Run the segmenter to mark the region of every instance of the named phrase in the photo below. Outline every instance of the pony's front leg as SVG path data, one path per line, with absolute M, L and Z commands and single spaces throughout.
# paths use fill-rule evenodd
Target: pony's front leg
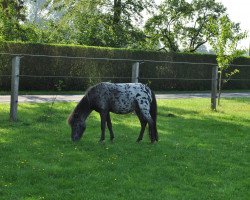
M 102 143 L 105 139 L 105 132 L 106 126 L 107 116 L 107 112 L 102 112 L 100 113 L 101 121 L 101 133 L 100 142 Z
M 107 118 L 107 124 L 110 134 L 110 138 L 111 142 L 112 142 L 114 138 L 114 134 L 112 128 L 111 117 L 110 119 L 110 114 L 108 111 Z

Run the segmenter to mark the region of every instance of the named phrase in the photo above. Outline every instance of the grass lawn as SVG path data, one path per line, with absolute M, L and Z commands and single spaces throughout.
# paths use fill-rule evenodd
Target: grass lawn
M 134 114 L 124 115 L 112 115 L 113 127 L 116 137 L 114 143 L 109 143 L 107 130 L 107 138 L 105 144 L 99 144 L 100 130 L 100 123 L 98 114 L 93 112 L 88 119 L 86 132 L 82 140 L 73 144 L 70 139 L 70 129 L 66 123 L 66 119 L 76 103 L 55 103 L 51 109 L 51 104 L 19 104 L 19 122 L 15 123 L 8 122 L 9 104 L 0 104 L 0 199 L 68 199 L 100 199 L 104 200 L 119 199 L 150 199 L 154 200 L 171 199 L 240 199 L 238 200 L 249 199 L 250 193 L 250 155 L 249 151 L 250 133 L 250 98 L 238 98 L 236 99 L 222 99 L 222 105 L 217 112 L 210 111 L 210 99 L 158 100 L 158 128 L 160 141 L 156 144 L 150 144 L 148 134 L 145 134 L 144 139 L 140 144 L 136 143 L 140 128 L 139 122 Z M 176 117 L 167 117 L 171 113 Z

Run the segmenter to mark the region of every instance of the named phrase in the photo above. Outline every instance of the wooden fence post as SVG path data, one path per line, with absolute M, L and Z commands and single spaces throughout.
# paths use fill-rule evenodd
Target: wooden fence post
M 132 78 L 131 82 L 134 83 L 138 83 L 139 79 L 138 81 L 139 77 L 139 62 L 135 62 L 134 64 L 133 62 L 132 69 Z
M 212 81 L 211 96 L 211 108 L 212 110 L 216 110 L 217 106 L 217 95 L 218 79 L 218 66 L 213 66 L 212 69 Z
M 18 98 L 19 80 L 19 76 L 20 62 L 20 58 L 19 56 L 15 56 L 12 60 L 12 71 L 11 88 L 11 97 L 10 114 L 10 120 L 13 121 L 17 121 L 17 114 L 18 102 Z

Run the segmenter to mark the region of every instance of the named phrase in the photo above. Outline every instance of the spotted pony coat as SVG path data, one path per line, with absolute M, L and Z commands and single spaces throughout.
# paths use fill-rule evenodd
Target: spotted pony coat
M 158 135 L 156 126 L 156 122 L 157 108 L 155 96 L 153 92 L 146 85 L 139 83 L 100 83 L 90 88 L 69 117 L 68 121 L 72 129 L 72 140 L 75 141 L 80 139 L 86 127 L 85 121 L 89 114 L 94 110 L 100 113 L 101 121 L 101 136 L 100 141 L 103 141 L 105 138 L 105 129 L 107 124 L 110 134 L 110 139 L 113 140 L 114 136 L 110 116 L 110 112 L 118 114 L 126 114 L 135 111 L 140 121 L 141 125 L 141 130 L 137 141 L 142 140 L 146 125 L 149 124 L 149 131 L 150 137 L 152 142 L 158 141 Z

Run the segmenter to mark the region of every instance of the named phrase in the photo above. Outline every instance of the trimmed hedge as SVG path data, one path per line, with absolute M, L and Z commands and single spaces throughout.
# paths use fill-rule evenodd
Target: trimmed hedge
M 25 56 L 21 58 L 20 76 L 20 90 L 84 90 L 92 85 L 102 81 L 123 82 L 130 82 L 132 63 L 131 61 L 88 60 L 84 59 L 54 58 Z M 140 60 L 164 60 L 176 62 L 209 63 L 216 63 L 215 55 L 191 54 L 178 54 L 147 51 L 95 47 L 91 47 L 72 45 L 55 45 L 23 43 L 5 42 L 0 44 L 0 52 L 27 54 L 63 56 L 82 57 L 111 58 L 133 59 Z M 140 82 L 149 84 L 152 89 L 157 90 L 211 90 L 211 80 L 186 80 L 189 79 L 211 79 L 211 66 L 200 64 L 193 65 L 189 64 L 144 62 L 140 64 Z M 11 75 L 11 56 L 7 55 L 0 55 L 0 89 L 3 90 L 10 90 L 10 77 L 3 77 L 2 75 Z M 231 81 L 225 85 L 226 89 L 250 89 L 250 80 L 247 81 Z M 250 79 L 250 67 L 237 67 L 241 71 L 233 79 Z M 250 58 L 243 57 L 236 60 L 234 64 L 239 64 L 250 65 Z M 51 77 L 46 78 L 41 76 L 63 76 L 59 78 Z M 64 76 L 69 76 L 74 78 L 68 78 Z M 100 77 L 110 77 L 108 78 L 98 78 Z M 86 77 L 84 78 L 76 78 L 77 77 Z

